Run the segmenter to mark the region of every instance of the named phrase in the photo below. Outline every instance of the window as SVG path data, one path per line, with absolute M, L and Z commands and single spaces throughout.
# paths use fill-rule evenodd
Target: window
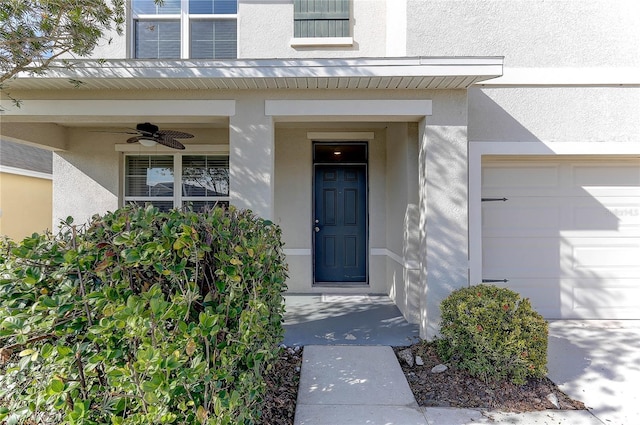
M 144 59 L 233 59 L 237 57 L 237 0 L 165 0 L 162 6 L 156 5 L 154 0 L 132 0 L 133 57 Z
M 335 37 L 350 37 L 350 4 L 349 0 L 294 0 L 294 38 Z
M 228 205 L 229 197 L 229 161 L 227 155 L 177 155 L 126 155 L 125 160 L 125 203 L 145 204 L 150 203 L 164 211 L 174 208 L 190 205 L 196 210 L 200 210 L 206 207 L 211 207 L 217 204 Z M 176 181 L 178 187 L 176 191 Z

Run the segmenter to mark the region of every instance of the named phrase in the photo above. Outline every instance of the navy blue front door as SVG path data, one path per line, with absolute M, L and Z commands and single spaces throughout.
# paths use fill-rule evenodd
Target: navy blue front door
M 327 165 L 315 164 L 314 198 L 314 277 L 315 283 L 367 283 L 367 190 L 365 165 Z

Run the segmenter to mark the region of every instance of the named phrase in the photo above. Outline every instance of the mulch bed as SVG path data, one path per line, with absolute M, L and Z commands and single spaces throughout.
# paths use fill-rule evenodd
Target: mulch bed
M 417 401 L 420 406 L 428 406 L 470 408 L 482 408 L 510 412 L 524 412 L 550 409 L 579 410 L 586 409 L 583 403 L 568 396 L 564 393 L 549 378 L 530 379 L 523 385 L 517 385 L 505 380 L 493 383 L 488 383 L 450 365 L 446 371 L 441 373 L 432 373 L 431 369 L 435 366 L 443 363 L 436 353 L 433 345 L 425 342 L 420 342 L 409 347 L 394 347 L 396 354 L 400 351 L 410 348 L 414 356 L 419 355 L 422 359 L 425 365 L 410 367 L 404 362 L 400 360 L 400 364 Z M 551 400 L 556 401 L 557 406 L 553 404 Z
M 262 414 L 260 425 L 293 425 L 295 412 L 302 359 L 302 347 L 286 347 L 282 348 L 278 359 L 273 368 L 269 371 L 265 377 L 267 385 L 267 393 L 265 403 Z

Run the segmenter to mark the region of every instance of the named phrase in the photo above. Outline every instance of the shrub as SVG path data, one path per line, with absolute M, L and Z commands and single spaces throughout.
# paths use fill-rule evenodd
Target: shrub
M 216 209 L 202 214 L 189 211 L 160 212 L 155 208 L 128 207 L 93 219 L 86 228 L 75 227 L 70 219 L 56 236 L 35 234 L 18 244 L 3 242 L 0 264 L 0 402 L 0 422 L 12 423 L 119 424 L 251 424 L 258 418 L 265 388 L 262 374 L 276 356 L 283 333 L 282 322 L 286 269 L 278 227 L 245 211 Z
M 543 377 L 546 373 L 548 329 L 547 323 L 538 313 L 533 310 L 528 299 L 521 299 L 517 293 L 507 289 L 485 284 L 461 289 L 455 291 L 441 303 L 441 337 L 437 340 L 438 353 L 445 361 L 449 361 L 461 368 L 486 381 L 494 381 L 508 379 L 517 384 L 524 384 L 529 377 Z

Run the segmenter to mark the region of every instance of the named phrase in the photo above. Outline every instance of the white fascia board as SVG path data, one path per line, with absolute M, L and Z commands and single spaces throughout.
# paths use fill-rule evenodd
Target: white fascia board
M 106 116 L 123 117 L 140 115 L 141 111 L 147 116 L 162 116 L 175 117 L 178 110 L 180 115 L 210 117 L 227 117 L 235 115 L 235 100 L 229 100 L 94 100 L 38 100 L 33 99 L 23 102 L 20 108 L 13 107 L 7 102 L 2 102 L 3 110 L 0 115 L 23 116 L 57 116 L 61 114 L 61 107 L 65 116 Z
M 48 180 L 52 180 L 52 174 L 35 171 L 14 167 L 0 165 L 0 173 L 12 174 L 30 177 Z
M 44 76 L 31 76 L 22 73 L 17 80 L 33 78 L 65 79 L 72 78 L 84 81 L 92 79 L 142 79 L 155 78 L 166 79 L 201 78 L 264 78 L 341 77 L 430 76 L 464 76 L 473 75 L 491 77 L 502 75 L 503 57 L 433 57 L 427 58 L 418 57 L 414 58 L 364 58 L 342 59 L 274 59 L 211 61 L 185 60 L 154 60 L 150 61 L 132 60 L 112 60 L 100 62 L 90 60 L 74 61 L 70 68 L 53 68 Z
M 607 68 L 601 67 L 579 68 L 514 68 L 504 67 L 504 74 L 500 77 L 478 83 L 479 86 L 496 87 L 523 86 L 611 86 L 628 85 L 635 86 L 640 85 L 640 68 Z
M 369 99 L 365 100 L 265 100 L 265 116 L 286 116 L 290 117 L 301 116 L 371 116 L 376 117 L 397 116 L 420 117 L 432 115 L 432 100 L 374 100 Z

